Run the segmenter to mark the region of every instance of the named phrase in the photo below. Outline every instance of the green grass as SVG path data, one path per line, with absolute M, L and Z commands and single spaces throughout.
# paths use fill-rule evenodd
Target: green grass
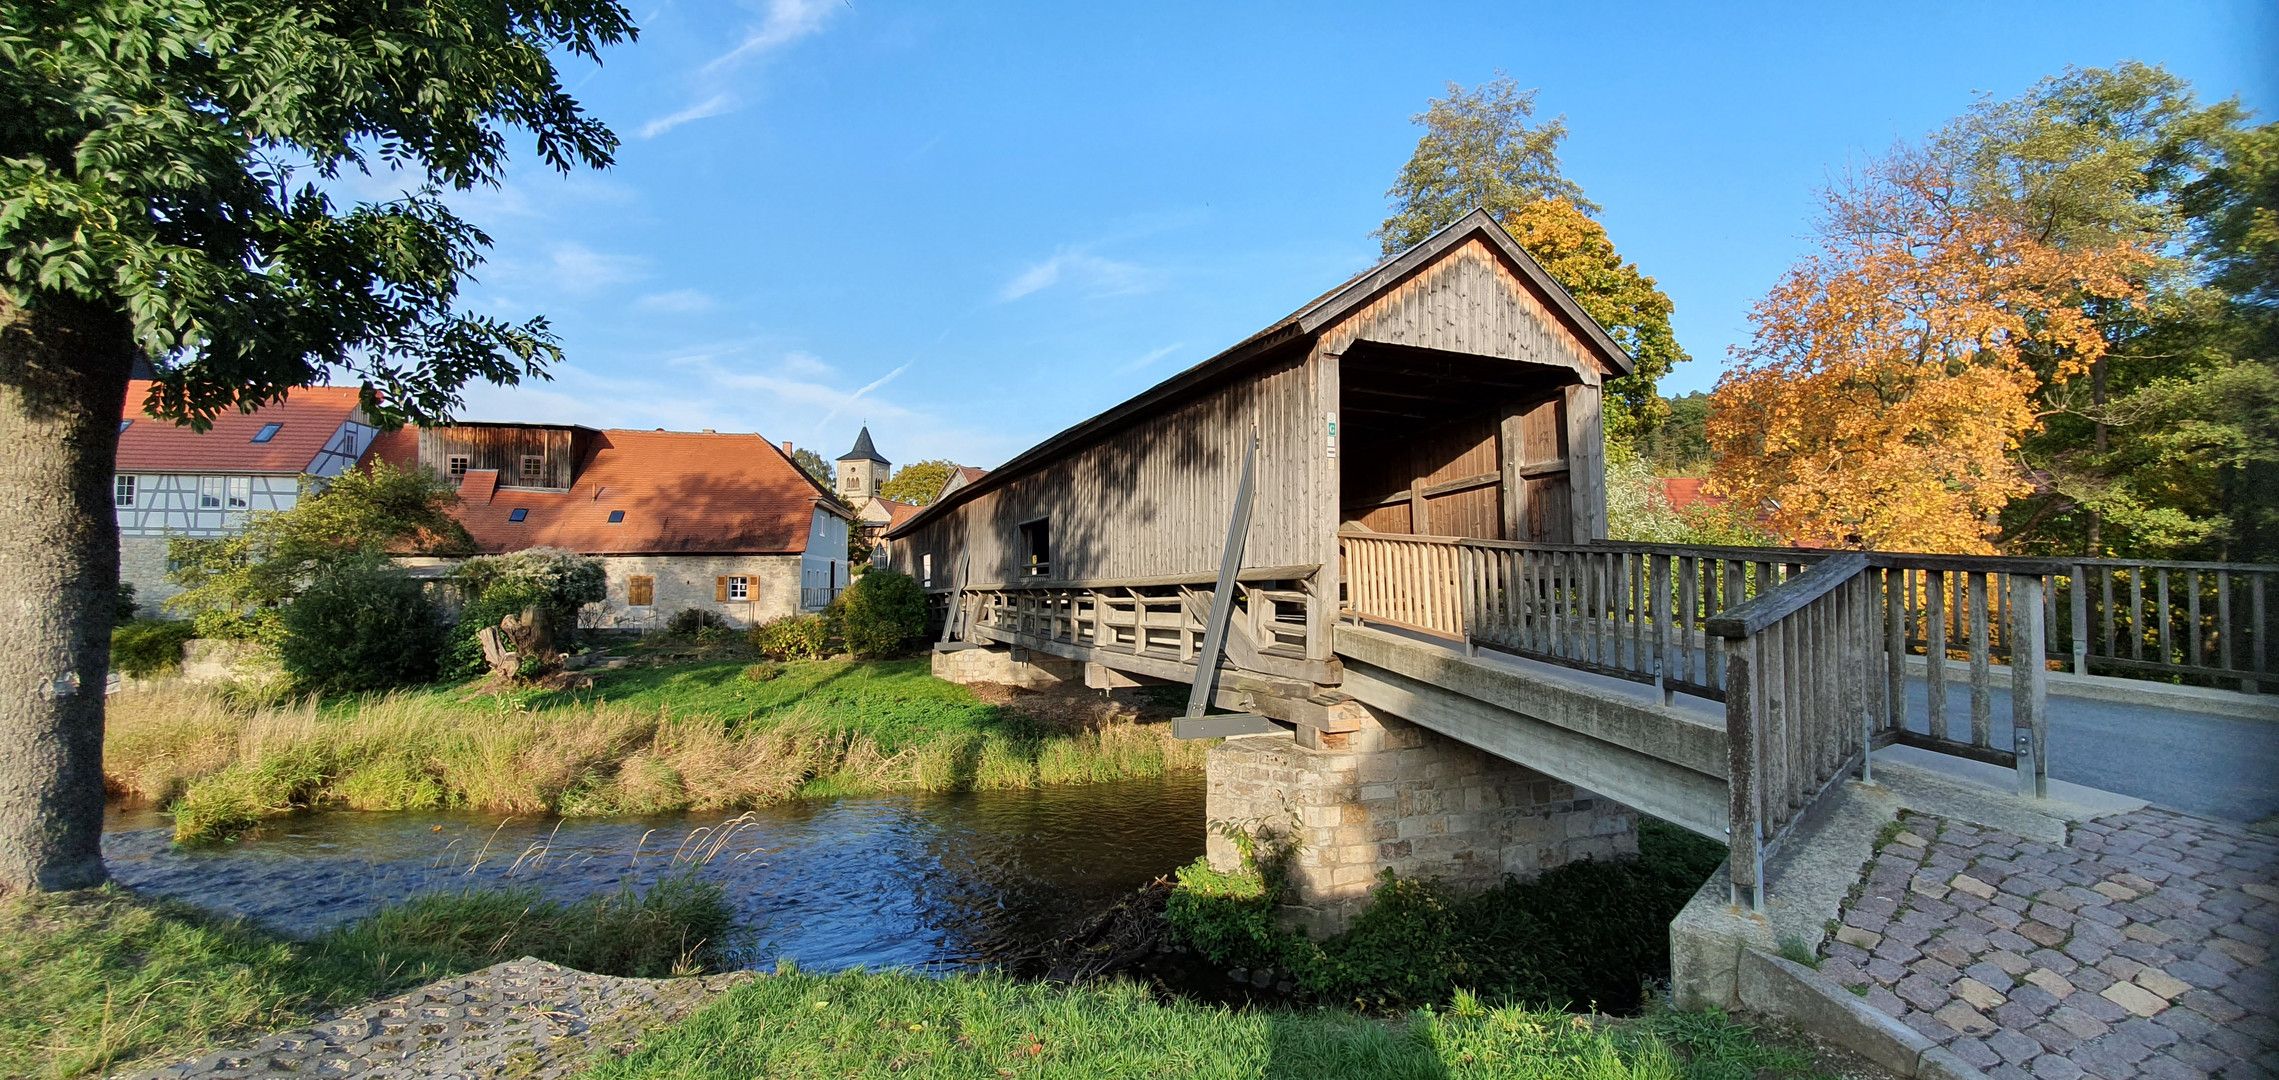
M 792 972 L 739 986 L 689 1020 L 645 1040 L 641 1051 L 595 1065 L 587 1080 L 759 1080 L 765 1078 L 896 1076 L 931 1080 L 1124 1077 L 1267 1078 L 1541 1078 L 1545 1080 L 1739 1080 L 1804 1073 L 1811 1065 L 1805 1055 L 1761 1045 L 1749 1030 L 1718 1014 L 1662 1015 L 1615 1023 L 1512 1007 L 1488 1008 L 1467 997 L 1454 1008 L 1387 1022 L 1340 1010 L 1239 1011 L 1182 1002 L 1160 1003 L 1147 989 L 1126 982 L 1062 987 L 983 975 L 930 978 L 901 973 L 816 976 Z
M 225 839 L 268 819 L 319 806 L 372 811 L 452 809 L 569 816 L 743 810 L 788 798 L 893 790 L 970 790 L 1139 778 L 1200 769 L 1207 746 L 1170 737 L 1169 725 L 1097 713 L 1097 701 L 1058 700 L 1048 718 L 977 699 L 969 688 L 931 678 L 923 661 L 867 663 L 823 661 L 766 666 L 766 679 L 747 677 L 745 660 L 714 658 L 603 672 L 591 689 L 485 691 L 475 684 L 248 709 L 210 691 L 172 686 L 114 696 L 107 721 L 104 769 L 108 788 L 170 808 L 183 843 Z
M 143 899 L 115 886 L 69 893 L 17 895 L 0 902 L 0 1023 L 0 1076 L 66 1078 L 153 1064 L 304 1023 L 319 1012 L 353 1006 L 434 980 L 528 954 L 590 971 L 659 976 L 725 963 L 731 913 L 718 887 L 670 879 L 641 895 L 616 894 L 563 905 L 520 891 L 474 891 L 422 897 L 308 942 L 282 938 L 243 921 L 222 919 L 176 902 Z

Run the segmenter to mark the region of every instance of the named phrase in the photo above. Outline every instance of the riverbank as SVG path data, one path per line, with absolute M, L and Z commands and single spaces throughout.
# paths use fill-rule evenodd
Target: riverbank
M 599 672 L 590 688 L 499 688 L 477 683 L 376 696 L 247 708 L 214 691 L 174 682 L 113 697 L 105 747 L 105 780 L 115 797 L 172 807 L 178 841 L 224 839 L 271 818 L 321 806 L 365 810 L 461 810 L 571 816 L 736 811 L 792 798 L 868 792 L 981 790 L 1147 777 L 1202 768 L 1205 746 L 1171 738 L 1169 724 L 1141 709 L 1075 691 L 1032 695 L 1003 688 L 970 688 L 931 678 L 924 661 L 749 664 L 736 660 L 698 660 Z

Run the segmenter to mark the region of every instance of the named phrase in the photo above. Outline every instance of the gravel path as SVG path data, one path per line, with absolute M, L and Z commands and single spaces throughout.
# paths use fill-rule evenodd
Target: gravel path
M 1998 831 L 1911 813 L 1873 861 L 1825 951 L 1822 971 L 1997 1080 L 2074 1080 L 2078 1077 L 2255 1080 L 2279 1076 L 2279 963 L 2272 954 L 2279 929 L 2279 838 L 2171 811 L 2147 809 L 2080 824 L 2067 847 L 2052 847 Z
M 591 975 L 526 957 L 439 982 L 304 1028 L 266 1037 L 246 1047 L 213 1052 L 191 1061 L 134 1075 L 139 1080 L 216 1080 L 259 1077 L 455 1078 L 524 1077 L 550 1080 L 584 1069 L 598 1053 L 629 1053 L 642 1034 L 686 1017 L 723 990 L 753 976 L 750 972 L 695 978 L 648 980 Z

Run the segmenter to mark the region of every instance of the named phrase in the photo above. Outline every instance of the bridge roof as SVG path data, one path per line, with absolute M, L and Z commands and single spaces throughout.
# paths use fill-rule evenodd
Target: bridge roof
M 1613 372 L 1628 374 L 1635 366 L 1626 352 L 1519 244 L 1485 209 L 1476 209 L 1420 243 L 1365 270 L 1244 340 L 1103 412 L 1070 427 L 1019 454 L 1004 465 L 955 490 L 887 532 L 887 537 L 902 535 L 947 513 L 949 509 L 1028 473 L 1136 419 L 1170 408 L 1245 368 L 1297 342 L 1309 341 L 1379 296 L 1410 279 L 1474 238 L 1485 242 L 1522 276 L 1593 356 Z

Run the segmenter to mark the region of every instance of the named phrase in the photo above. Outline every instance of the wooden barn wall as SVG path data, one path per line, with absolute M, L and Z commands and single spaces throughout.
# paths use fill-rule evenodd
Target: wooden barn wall
M 1438 262 L 1339 322 L 1325 333 L 1325 350 L 1340 355 L 1354 341 L 1373 341 L 1572 368 L 1588 385 L 1597 385 L 1604 371 L 1580 341 L 1482 241 L 1475 239 L 1449 252 Z
M 935 588 L 951 587 L 969 555 L 968 583 L 1018 582 L 1019 526 L 1049 516 L 1053 571 L 1040 581 L 1109 580 L 1216 572 L 1240 475 L 1244 444 L 1254 423 L 1261 437 L 1258 481 L 1244 566 L 1281 566 L 1319 563 L 1322 550 L 1311 478 L 1323 468 L 1317 457 L 1313 391 L 1302 355 L 1106 437 L 974 499 L 892 545 L 895 568 L 916 574 L 922 555 L 933 554 Z
M 447 426 L 422 428 L 419 433 L 419 464 L 446 475 L 449 456 L 467 455 L 470 470 L 497 469 L 498 487 L 567 489 L 573 481 L 573 474 L 582 441 L 573 429 L 483 425 L 479 426 Z M 543 478 L 535 483 L 525 483 L 520 476 L 521 458 L 527 454 L 544 458 Z

